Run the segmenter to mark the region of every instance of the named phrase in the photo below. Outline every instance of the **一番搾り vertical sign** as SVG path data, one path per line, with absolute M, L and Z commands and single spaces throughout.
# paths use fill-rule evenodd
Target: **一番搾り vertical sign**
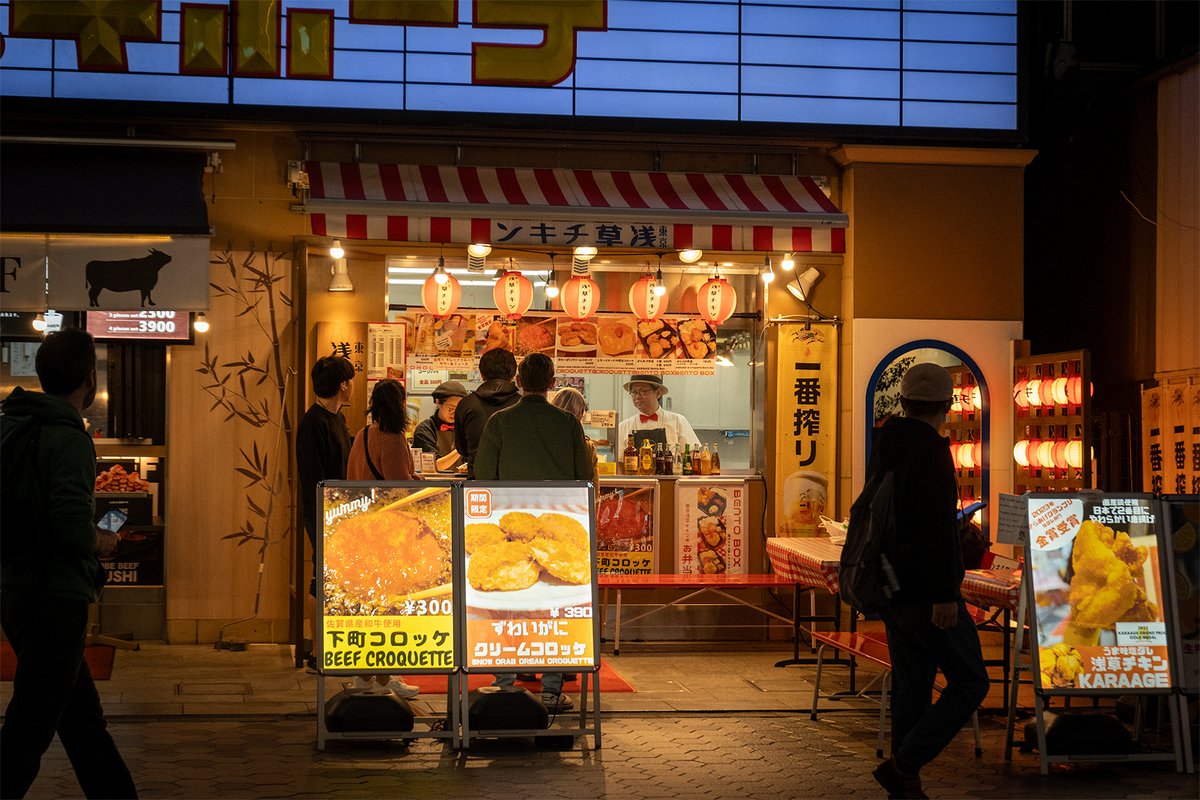
M 836 453 L 838 409 L 838 328 L 834 325 L 782 324 L 779 328 L 777 352 L 777 420 L 775 450 L 775 526 L 780 536 L 820 536 L 820 516 L 828 509 L 836 509 Z
M 466 559 L 464 660 L 467 670 L 506 672 L 518 670 L 532 672 L 587 669 L 597 666 L 597 632 L 593 612 L 595 597 L 595 560 L 594 513 L 591 489 L 587 483 L 555 482 L 553 486 L 475 483 L 464 488 L 464 546 Z
M 448 672 L 455 668 L 452 540 L 453 514 L 451 483 L 324 482 L 318 565 L 321 575 L 319 613 L 320 666 L 324 674 L 349 674 L 397 672 Z
M 1164 692 L 1172 688 L 1171 653 L 1164 608 L 1167 601 L 1160 562 L 1161 526 L 1158 501 L 1148 495 L 1078 494 L 1029 494 L 1028 499 L 1029 536 L 1027 558 L 1036 616 L 1037 686 L 1041 692 L 1057 694 Z

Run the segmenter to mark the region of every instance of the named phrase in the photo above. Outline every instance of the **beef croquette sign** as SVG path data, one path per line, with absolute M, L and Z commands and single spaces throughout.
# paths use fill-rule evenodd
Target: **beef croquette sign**
M 1161 537 L 1157 503 L 1150 495 L 1058 495 L 1031 495 L 1028 499 L 1029 539 L 1026 546 L 1037 619 L 1037 681 L 1041 692 L 1056 694 L 1165 692 L 1173 686 L 1164 605 L 1167 601 L 1159 558 Z
M 330 674 L 349 674 L 399 672 L 449 672 L 458 666 L 455 656 L 452 551 L 453 492 L 449 483 L 394 483 L 326 482 L 323 489 L 322 530 L 318 565 L 321 573 L 320 630 L 322 672 Z
M 466 555 L 464 660 L 467 669 L 499 672 L 591 668 L 596 665 L 596 628 L 593 616 L 595 565 L 594 511 L 587 485 L 556 485 L 554 489 L 477 484 L 464 489 L 464 546 Z

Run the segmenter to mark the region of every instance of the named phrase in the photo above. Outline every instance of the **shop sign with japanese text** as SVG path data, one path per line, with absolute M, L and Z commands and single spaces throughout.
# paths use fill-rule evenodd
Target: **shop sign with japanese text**
M 838 419 L 838 327 L 834 325 L 785 324 L 779 326 L 776 363 L 777 385 L 774 504 L 776 529 L 781 536 L 822 536 L 820 518 L 827 510 L 836 510 L 836 450 Z
M 656 572 L 656 558 L 660 546 L 657 510 L 659 485 L 657 480 L 651 479 L 642 480 L 630 479 L 626 485 L 617 485 L 607 480 L 601 488 L 597 505 L 597 572 L 603 575 L 652 574 Z
M 466 556 L 464 663 L 468 670 L 506 672 L 590 668 L 598 664 L 596 621 L 593 617 L 595 590 L 594 506 L 588 484 L 556 483 L 553 487 L 474 483 L 464 487 L 464 541 Z
M 747 514 L 748 494 L 746 481 L 730 479 L 682 478 L 675 481 L 676 573 L 694 575 L 744 574 L 749 572 L 747 545 Z
M 1162 570 L 1162 533 L 1159 502 L 1148 495 L 1084 494 L 1029 494 L 1028 499 L 1029 537 L 1026 554 L 1036 616 L 1037 686 L 1041 692 L 1056 694 L 1129 693 L 1167 691 L 1172 685 L 1173 647 L 1168 638 L 1165 606 L 1168 602 Z
M 452 547 L 453 510 L 451 485 L 430 482 L 408 483 L 339 482 L 324 483 L 318 561 L 320 577 L 319 616 L 320 665 L 325 674 L 353 674 L 389 671 L 448 672 L 456 668 Z

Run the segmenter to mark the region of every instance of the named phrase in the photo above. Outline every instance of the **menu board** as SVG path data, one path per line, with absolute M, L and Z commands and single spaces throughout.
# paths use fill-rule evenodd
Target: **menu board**
M 1168 602 L 1160 561 L 1162 549 L 1160 506 L 1149 494 L 1027 494 L 1029 530 L 1027 553 L 1036 617 L 1037 689 L 1046 694 L 1073 694 L 1164 692 L 1170 689 L 1172 646 L 1168 639 L 1164 603 Z
M 604 575 L 655 574 L 659 545 L 659 521 L 657 516 L 659 483 L 653 478 L 642 479 L 628 478 L 616 483 L 607 480 L 602 483 L 598 495 L 596 517 L 597 545 L 597 573 Z
M 418 369 L 438 369 L 461 372 L 473 370 L 481 354 L 496 347 L 513 351 L 518 360 L 529 353 L 540 352 L 555 358 L 557 372 L 568 374 L 715 374 L 716 330 L 700 317 L 666 317 L 644 322 L 631 315 L 600 314 L 585 320 L 574 320 L 560 312 L 537 312 L 513 321 L 497 314 L 467 312 L 439 318 L 427 313 L 408 314 L 401 317 L 410 327 L 409 366 Z
M 474 482 L 464 488 L 465 612 L 465 669 L 489 672 L 534 672 L 593 668 L 598 664 L 596 621 L 592 615 L 596 600 L 594 509 L 590 484 L 517 485 Z
M 682 478 L 675 481 L 676 561 L 676 574 L 744 574 L 748 572 L 746 531 L 748 492 L 745 480 L 697 478 Z
M 447 482 L 326 482 L 322 484 L 323 503 L 317 565 L 321 575 L 318 618 L 319 662 L 323 674 L 358 674 L 374 672 L 449 672 L 456 668 L 453 614 L 455 607 L 452 536 L 453 522 L 452 484 Z
M 405 345 L 407 326 L 400 323 L 372 323 L 368 326 L 367 361 L 367 373 L 368 381 L 376 381 L 384 379 L 394 379 L 403 383 L 405 379 L 406 347 Z
M 1170 496 L 1163 498 L 1164 520 L 1168 558 L 1164 559 L 1172 576 L 1174 602 L 1170 618 L 1175 621 L 1177 639 L 1174 643 L 1179 651 L 1179 685 L 1187 693 L 1200 693 L 1200 543 L 1200 495 Z
M 127 340 L 178 342 L 187 342 L 191 340 L 190 314 L 186 312 L 151 310 L 134 311 L 88 311 L 86 315 L 86 329 L 98 341 Z

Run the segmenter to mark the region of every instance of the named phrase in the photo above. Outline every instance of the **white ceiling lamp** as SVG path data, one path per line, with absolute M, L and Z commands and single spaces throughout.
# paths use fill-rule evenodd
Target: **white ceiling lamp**
M 796 276 L 794 280 L 787 284 L 787 291 L 798 300 L 811 308 L 811 300 L 813 288 L 823 274 L 815 267 L 809 267 L 806 271 Z
M 590 275 L 590 261 L 595 258 L 598 253 L 597 248 L 589 246 L 580 246 L 573 249 L 572 270 L 572 275 L 579 277 Z
M 334 261 L 330 270 L 333 277 L 327 291 L 334 292 L 347 292 L 354 291 L 354 287 L 349 275 L 348 268 L 348 261 L 344 258 L 339 258 Z
M 345 254 L 345 251 L 342 246 L 340 240 L 335 240 L 329 249 L 329 256 L 335 260 L 344 258 Z
M 764 258 L 765 271 L 762 273 L 761 277 L 764 283 L 769 285 L 774 282 L 776 276 L 771 263 L 770 256 L 766 255 Z
M 795 270 L 795 265 L 794 254 L 789 252 L 782 258 L 780 265 L 782 270 L 789 273 Z
M 193 327 L 196 332 L 201 333 L 207 333 L 210 329 L 210 324 L 207 320 L 204 312 L 198 312 L 193 322 Z
M 492 252 L 492 248 L 490 244 L 482 243 L 468 244 L 467 251 L 468 255 L 467 264 L 468 271 L 474 273 L 483 273 L 485 270 L 485 258 Z
M 699 261 L 703 256 L 703 251 L 699 249 L 689 248 L 678 252 L 678 258 L 682 263 L 689 264 Z
M 450 278 L 445 268 L 445 262 L 444 257 L 439 256 L 437 265 L 432 276 L 435 282 L 439 284 L 444 284 L 448 282 Z

